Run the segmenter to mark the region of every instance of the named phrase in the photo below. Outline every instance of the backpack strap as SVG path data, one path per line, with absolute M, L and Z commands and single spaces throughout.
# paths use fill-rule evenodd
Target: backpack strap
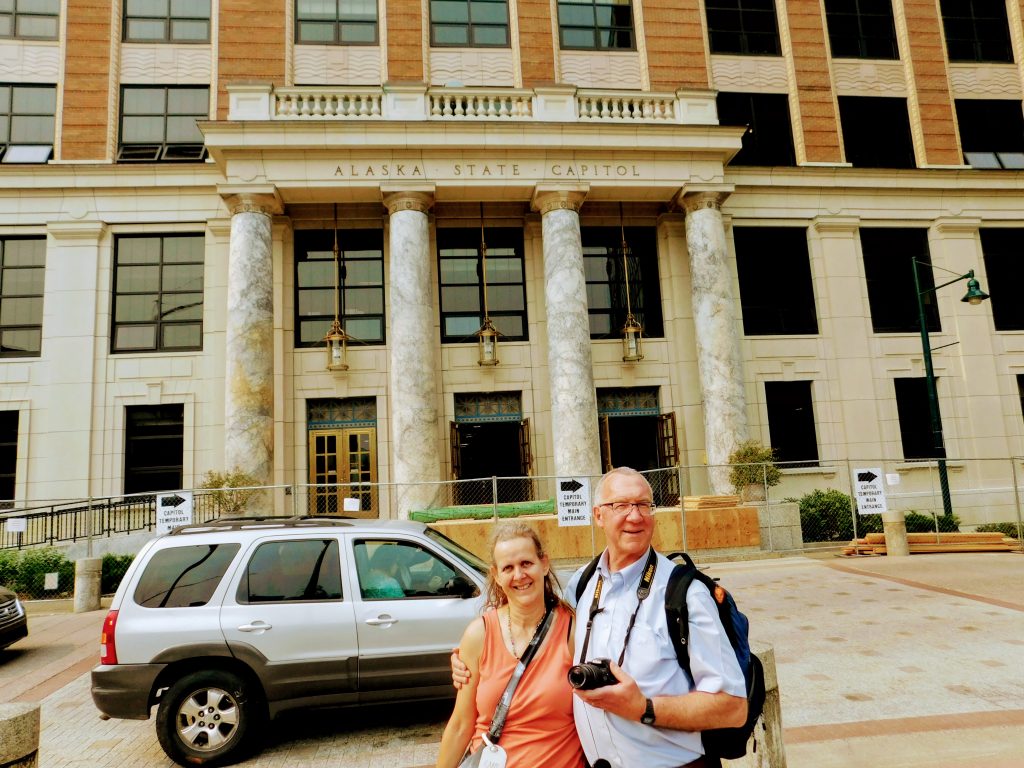
M 689 627 L 686 595 L 690 585 L 699 572 L 690 557 L 684 553 L 679 553 L 685 562 L 675 565 L 670 575 L 665 594 L 665 613 L 671 641 L 676 653 L 678 662 L 692 682 L 688 649 Z
M 590 561 L 581 573 L 576 585 L 575 594 L 576 602 L 577 606 L 586 588 L 587 584 L 596 571 L 598 563 L 600 559 L 600 554 Z

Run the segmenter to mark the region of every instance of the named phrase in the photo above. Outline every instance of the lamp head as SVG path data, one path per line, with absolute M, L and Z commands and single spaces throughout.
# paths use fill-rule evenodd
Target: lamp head
M 968 288 L 967 292 L 961 301 L 966 302 L 972 305 L 976 305 L 980 304 L 985 300 L 991 297 L 980 289 L 979 281 L 975 279 L 973 269 L 968 274 Z

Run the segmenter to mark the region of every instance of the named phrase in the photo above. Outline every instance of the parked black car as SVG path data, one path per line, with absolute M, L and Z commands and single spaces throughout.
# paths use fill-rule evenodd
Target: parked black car
M 0 586 L 0 650 L 27 636 L 28 632 L 27 621 L 25 610 L 15 593 L 4 587 Z

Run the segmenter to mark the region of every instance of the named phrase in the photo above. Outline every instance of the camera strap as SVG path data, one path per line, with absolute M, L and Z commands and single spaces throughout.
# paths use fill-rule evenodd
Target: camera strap
M 651 548 L 636 592 L 638 603 L 630 618 L 626 633 L 622 650 L 617 663 L 621 668 L 632 630 L 643 601 L 649 596 L 657 565 L 657 553 Z M 605 609 L 599 606 L 603 588 L 603 577 L 599 572 L 586 628 L 586 633 L 580 657 L 580 663 L 585 662 L 592 628 L 595 617 Z

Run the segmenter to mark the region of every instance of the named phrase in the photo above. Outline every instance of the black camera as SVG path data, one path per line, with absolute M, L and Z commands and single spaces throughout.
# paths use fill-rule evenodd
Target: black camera
M 590 690 L 616 684 L 618 681 L 612 673 L 609 666 L 610 660 L 606 658 L 599 658 L 587 663 L 583 663 L 570 667 L 567 676 L 569 684 L 575 689 Z

